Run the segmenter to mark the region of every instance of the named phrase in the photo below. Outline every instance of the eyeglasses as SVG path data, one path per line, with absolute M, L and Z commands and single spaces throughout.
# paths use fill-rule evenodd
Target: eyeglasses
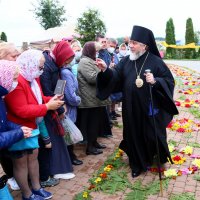
M 43 66 L 39 66 L 39 69 L 40 71 L 44 69 L 44 64 Z

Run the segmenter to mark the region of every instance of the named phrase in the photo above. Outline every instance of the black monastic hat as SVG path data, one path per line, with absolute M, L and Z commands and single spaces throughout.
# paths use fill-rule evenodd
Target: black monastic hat
M 148 46 L 150 52 L 159 57 L 161 57 L 156 44 L 153 32 L 150 30 L 144 27 L 140 26 L 133 26 L 133 28 L 130 40 L 133 40 L 144 44 Z

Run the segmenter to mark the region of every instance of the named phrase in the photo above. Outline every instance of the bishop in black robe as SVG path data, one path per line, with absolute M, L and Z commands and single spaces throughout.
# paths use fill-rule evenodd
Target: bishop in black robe
M 167 162 L 167 158 L 171 159 L 168 147 L 167 140 L 166 128 L 168 124 L 172 119 L 174 114 L 175 115 L 179 113 L 174 103 L 173 98 L 174 86 L 175 84 L 174 79 L 169 69 L 155 50 L 149 43 L 145 41 L 147 36 L 140 38 L 141 36 L 137 36 L 137 26 L 136 29 L 136 33 L 132 33 L 131 39 L 147 44 L 149 48 L 145 53 L 136 60 L 130 60 L 130 57 L 128 56 L 121 60 L 119 64 L 112 69 L 107 68 L 104 72 L 99 72 L 97 79 L 97 97 L 103 100 L 107 98 L 111 93 L 118 92 L 123 92 L 122 108 L 123 130 L 123 139 L 119 147 L 127 153 L 129 159 L 129 163 L 133 173 L 134 171 L 138 176 L 142 171 L 146 171 L 148 166 L 152 165 L 155 158 L 158 154 L 156 147 L 156 136 L 158 143 L 160 163 L 164 163 Z M 156 81 L 154 85 L 147 83 L 145 79 L 145 70 L 150 69 Z M 139 88 L 136 86 L 135 81 L 140 70 L 141 70 L 140 77 L 144 82 L 143 86 Z M 151 99 L 150 92 L 150 88 L 151 86 L 153 99 Z M 155 121 L 155 126 L 154 128 L 153 117 Z M 152 100 L 153 102 L 153 109 L 152 106 Z M 147 39 L 149 42 L 151 39 Z

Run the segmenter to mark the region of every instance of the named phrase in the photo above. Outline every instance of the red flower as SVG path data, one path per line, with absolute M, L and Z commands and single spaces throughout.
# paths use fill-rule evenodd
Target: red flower
M 192 106 L 189 104 L 185 104 L 185 105 L 186 108 L 190 108 Z
M 104 179 L 107 178 L 107 174 L 104 172 L 100 174 L 100 177 Z
M 167 127 L 168 128 L 172 128 L 173 124 L 174 123 L 170 122 Z
M 198 170 L 198 167 L 197 166 L 193 166 L 189 168 L 192 169 L 193 173 L 194 172 Z
M 177 176 L 181 176 L 182 175 L 182 171 L 178 170 L 177 174 L 179 175 Z
M 189 99 L 185 99 L 185 102 L 190 102 L 190 100 Z
M 96 187 L 95 186 L 94 184 L 91 184 L 88 189 L 89 190 L 91 190 Z
M 173 160 L 176 161 L 180 161 L 181 159 L 181 157 L 177 155 L 173 157 Z
M 179 101 L 175 101 L 176 106 L 180 106 L 181 104 Z
M 181 133 L 185 132 L 185 129 L 183 128 L 179 128 L 178 127 L 177 132 L 183 132 Z

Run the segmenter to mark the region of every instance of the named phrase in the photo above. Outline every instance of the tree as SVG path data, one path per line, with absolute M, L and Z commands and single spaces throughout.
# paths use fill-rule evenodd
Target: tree
M 38 5 L 32 5 L 34 6 L 34 10 L 33 11 L 37 20 L 39 20 L 40 25 L 46 30 L 46 29 L 55 27 L 60 26 L 63 24 L 61 23 L 67 20 L 65 17 L 62 16 L 64 15 L 66 11 L 65 12 L 64 6 L 61 6 L 58 1 L 59 0 L 38 0 Z
M 0 40 L 7 42 L 7 37 L 5 33 L 3 31 L 0 36 Z
M 194 33 L 194 37 L 195 43 L 198 47 L 200 40 L 200 31 L 198 31 Z M 199 48 L 195 50 L 196 52 L 196 57 L 200 57 L 200 48 Z
M 76 20 L 78 21 L 77 23 L 76 30 L 81 36 L 80 40 L 82 44 L 83 44 L 88 41 L 93 41 L 95 40 L 95 36 L 99 33 L 104 34 L 106 33 L 106 28 L 104 23 L 100 18 L 100 14 L 98 10 L 88 9 L 87 11 L 83 13 L 81 17 Z
M 173 22 L 173 19 L 171 18 L 167 21 L 166 28 L 166 37 L 165 39 L 167 44 L 176 44 L 175 34 L 175 30 Z M 174 58 L 175 57 L 175 53 L 176 53 L 175 49 L 171 48 L 167 48 L 166 51 L 166 56 L 170 58 Z
M 198 45 L 198 44 L 200 41 L 200 31 L 198 31 L 194 33 L 194 40 L 196 45 Z
M 192 19 L 190 18 L 188 18 L 186 22 L 186 29 L 185 40 L 185 44 L 187 44 L 195 42 L 195 37 L 194 32 Z M 196 56 L 196 54 L 195 49 L 186 49 L 185 53 L 185 57 L 190 59 L 191 58 L 195 58 Z

